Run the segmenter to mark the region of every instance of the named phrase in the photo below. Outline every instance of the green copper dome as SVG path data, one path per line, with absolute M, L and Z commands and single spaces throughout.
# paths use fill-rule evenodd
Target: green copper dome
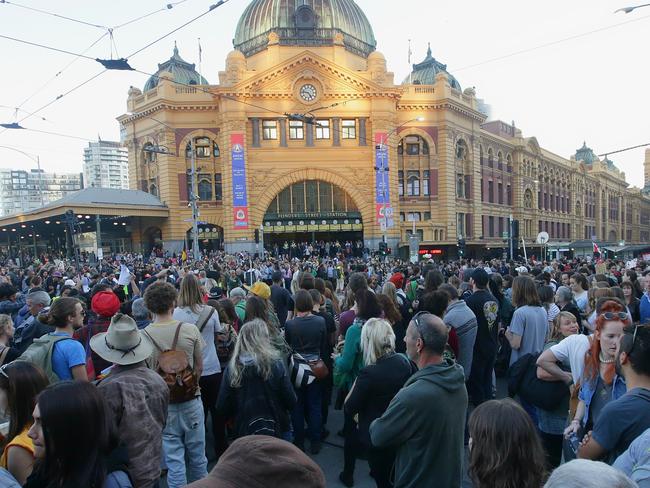
M 410 76 L 405 79 L 402 84 L 431 85 L 435 84 L 435 79 L 437 74 L 443 72 L 447 74 L 451 87 L 458 90 L 462 89 L 456 78 L 447 72 L 447 66 L 441 63 L 432 57 L 432 51 L 429 43 L 429 45 L 426 58 L 420 63 L 413 65 L 413 70 Z
M 592 149 L 586 146 L 586 142 L 583 142 L 583 146 L 577 150 L 575 156 L 575 160 L 578 161 L 582 160 L 587 164 L 592 164 L 597 159 Z
M 208 81 L 199 74 L 195 69 L 195 64 L 191 64 L 185 61 L 180 57 L 178 49 L 175 43 L 172 57 L 164 63 L 158 65 L 159 67 L 155 75 L 149 78 L 144 87 L 144 92 L 154 88 L 158 85 L 160 72 L 168 72 L 172 73 L 175 82 L 191 85 L 209 85 Z
M 233 42 L 235 48 L 246 56 L 250 56 L 265 49 L 268 44 L 268 35 L 272 32 L 278 34 L 280 45 L 311 46 L 323 46 L 332 45 L 336 34 L 343 34 L 343 42 L 347 50 L 365 57 L 375 50 L 376 42 L 372 28 L 364 13 L 353 0 L 253 0 L 245 10 L 239 21 Z

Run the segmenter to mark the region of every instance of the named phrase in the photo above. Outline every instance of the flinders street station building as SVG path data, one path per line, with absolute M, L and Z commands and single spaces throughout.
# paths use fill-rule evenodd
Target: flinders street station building
M 148 251 L 156 242 L 175 252 L 192 245 L 192 196 L 197 197 L 200 247 L 255 251 L 257 234 L 268 245 L 319 240 L 362 241 L 373 250 L 384 240 L 393 251 L 408 245 L 413 230 L 419 238 L 421 252 L 455 259 L 459 238 L 464 240 L 468 257 L 507 247 L 510 217 L 518 221 L 519 245 L 534 246 L 539 232 L 549 233 L 549 250 L 591 254 L 592 240 L 615 253 L 650 243 L 650 197 L 626 183 L 625 176 L 609 158 L 600 159 L 581 139 L 576 141 L 577 152 L 569 158 L 556 155 L 513 124 L 488 119 L 474 89 L 462 86 L 430 49 L 405 80 L 396 80 L 381 52 L 377 51 L 375 33 L 363 11 L 351 0 L 252 0 L 235 26 L 233 45 L 217 78 L 205 80 L 183 56 L 183 46 L 178 46 L 142 88 L 130 87 L 126 112 L 118 118 L 129 153 L 130 184 L 143 206 L 127 212 L 128 201 L 118 211 L 129 217 L 127 238 L 131 249 Z M 646 189 L 650 190 L 650 150 L 645 161 Z M 99 216 L 102 205 L 79 211 Z M 109 222 L 101 223 L 105 233 L 115 229 Z

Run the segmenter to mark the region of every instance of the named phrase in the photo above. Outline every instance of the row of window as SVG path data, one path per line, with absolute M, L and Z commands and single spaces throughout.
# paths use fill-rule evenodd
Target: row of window
M 481 202 L 503 204 L 510 206 L 513 204 L 512 189 L 510 184 L 505 186 L 505 193 L 504 190 L 504 186 L 502 182 L 497 182 L 496 189 L 496 196 L 495 193 L 495 181 L 487 181 L 487 194 L 485 194 L 485 185 L 481 184 Z M 466 194 L 469 195 L 469 177 L 465 177 Z M 463 198 L 470 198 L 468 195 Z
M 318 140 L 327 140 L 331 138 L 331 121 L 328 119 L 316 119 L 313 123 L 315 130 L 315 138 Z M 262 120 L 262 136 L 264 140 L 278 140 L 278 120 Z M 356 139 L 357 135 L 357 121 L 354 119 L 343 119 L 341 122 L 341 139 Z M 297 120 L 289 120 L 289 130 L 288 134 L 290 140 L 301 140 L 305 139 L 305 122 Z
M 417 222 L 423 220 L 427 221 L 431 219 L 431 212 L 424 212 L 423 214 L 419 212 L 410 212 L 406 213 L 402 212 L 400 214 L 400 222 L 411 222 L 415 221 Z

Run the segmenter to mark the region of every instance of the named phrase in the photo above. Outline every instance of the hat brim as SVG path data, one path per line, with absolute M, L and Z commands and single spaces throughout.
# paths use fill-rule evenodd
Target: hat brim
M 153 353 L 153 346 L 140 330 L 139 333 L 141 340 L 140 345 L 132 351 L 125 354 L 122 352 L 108 348 L 104 339 L 107 333 L 105 332 L 95 334 L 89 341 L 90 348 L 103 359 L 114 364 L 123 365 L 131 365 L 148 359 Z

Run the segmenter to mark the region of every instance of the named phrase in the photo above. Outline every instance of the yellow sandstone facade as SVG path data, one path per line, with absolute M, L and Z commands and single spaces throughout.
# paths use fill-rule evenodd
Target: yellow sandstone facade
M 430 54 L 402 84 L 395 80 L 383 55 L 376 50 L 372 28 L 353 0 L 253 0 L 240 19 L 235 36 L 235 49 L 229 54 L 215 84 L 210 84 L 175 52 L 143 90 L 130 88 L 127 104 L 128 113 L 119 117 L 128 147 L 131 187 L 155 194 L 169 207 L 170 216 L 164 223 L 133 229 L 134 245 L 146 248 L 158 240 L 176 252 L 191 243 L 191 177 L 195 177 L 202 247 L 255 251 L 255 232 L 262 227 L 265 243 L 363 238 L 367 248 L 376 249 L 384 238 L 391 249 L 406 245 L 414 226 L 423 246 L 440 249 L 443 257 L 455 257 L 458 238 L 464 237 L 468 250 L 503 247 L 510 216 L 519 221 L 520 234 L 530 244 L 542 229 L 550 234 L 551 244 L 595 239 L 608 242 L 645 243 L 650 242 L 650 201 L 638 188 L 629 188 L 624 176 L 611 161 L 598 159 L 585 144 L 570 160 L 542 149 L 534 137 L 524 137 L 520 129 L 500 121 L 487 121 L 473 88 L 462 89 L 457 80 Z M 192 147 L 197 170 L 192 175 Z M 650 156 L 646 162 L 646 180 L 650 172 Z

